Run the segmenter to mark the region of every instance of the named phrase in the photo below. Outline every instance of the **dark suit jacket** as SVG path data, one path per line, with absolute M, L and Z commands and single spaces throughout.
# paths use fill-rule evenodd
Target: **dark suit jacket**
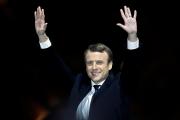
M 129 64 L 124 64 L 125 69 L 123 70 L 126 71 L 122 74 L 123 73 L 118 73 L 114 74 L 111 70 L 108 77 L 104 83 L 98 91 L 94 96 L 90 109 L 89 118 L 89 120 L 129 120 L 131 117 L 131 111 L 130 107 L 132 102 L 130 97 L 128 97 L 125 91 L 126 86 L 123 81 L 124 81 L 131 78 L 126 76 L 136 75 L 135 74 L 131 74 L 135 71 L 133 67 L 136 67 L 135 63 L 137 62 L 137 58 L 139 49 L 136 50 L 127 50 L 126 55 L 126 60 Z M 87 76 L 86 73 L 81 73 L 76 76 L 75 77 L 71 75 L 64 63 L 62 62 L 61 58 L 58 58 L 60 62 L 57 64 L 59 64 L 61 68 L 63 68 L 65 72 L 70 78 L 73 82 L 74 83 L 71 92 L 68 103 L 66 109 L 60 112 L 58 110 L 53 113 L 49 119 L 52 120 L 76 120 L 76 111 L 78 106 L 81 101 L 91 89 L 91 84 L 90 80 Z M 52 60 L 52 52 L 50 56 Z M 57 60 L 53 60 L 53 62 L 57 62 Z M 49 47 L 46 51 L 50 52 L 48 51 Z

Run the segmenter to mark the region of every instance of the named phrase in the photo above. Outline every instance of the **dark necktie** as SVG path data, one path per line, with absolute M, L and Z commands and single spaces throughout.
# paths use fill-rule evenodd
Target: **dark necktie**
M 93 99 L 94 94 L 97 92 L 101 85 L 93 85 L 94 89 L 91 90 L 90 93 L 87 94 L 90 94 L 91 97 L 85 97 L 85 99 L 83 99 L 77 109 L 77 113 L 75 114 L 77 114 L 76 118 L 77 116 L 77 120 L 87 120 L 89 115 L 89 110 L 91 102 Z
M 94 89 L 95 87 L 95 91 L 96 93 L 101 85 L 93 85 Z

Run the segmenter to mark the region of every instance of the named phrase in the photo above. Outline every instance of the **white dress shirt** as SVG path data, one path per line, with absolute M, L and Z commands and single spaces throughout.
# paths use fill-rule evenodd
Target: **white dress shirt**
M 78 106 L 76 113 L 77 120 L 88 120 L 90 107 L 92 98 L 95 92 L 95 88 L 92 86 L 96 85 L 100 85 L 101 86 L 104 82 L 106 80 L 104 80 L 98 84 L 95 84 L 91 79 L 91 90 L 89 92 L 83 99 Z

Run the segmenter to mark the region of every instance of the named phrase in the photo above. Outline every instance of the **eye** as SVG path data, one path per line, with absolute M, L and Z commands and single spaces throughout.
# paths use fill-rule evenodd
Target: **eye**
M 90 66 L 91 65 L 94 63 L 91 61 L 86 61 L 86 65 Z
M 97 65 L 102 65 L 103 63 L 103 61 L 101 60 L 99 60 L 97 61 L 96 62 Z

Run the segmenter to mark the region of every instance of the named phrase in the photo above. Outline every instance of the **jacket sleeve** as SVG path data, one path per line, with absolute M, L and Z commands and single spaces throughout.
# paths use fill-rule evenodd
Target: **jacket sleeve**
M 53 82 L 58 83 L 56 87 L 61 86 L 65 87 L 72 88 L 72 87 L 74 80 L 74 75 L 70 68 L 69 68 L 54 48 L 52 46 L 46 49 L 41 49 L 40 52 L 40 61 L 39 59 L 41 70 L 42 70 L 41 73 L 42 74 L 41 77 L 43 77 L 52 81 L 51 83 Z

